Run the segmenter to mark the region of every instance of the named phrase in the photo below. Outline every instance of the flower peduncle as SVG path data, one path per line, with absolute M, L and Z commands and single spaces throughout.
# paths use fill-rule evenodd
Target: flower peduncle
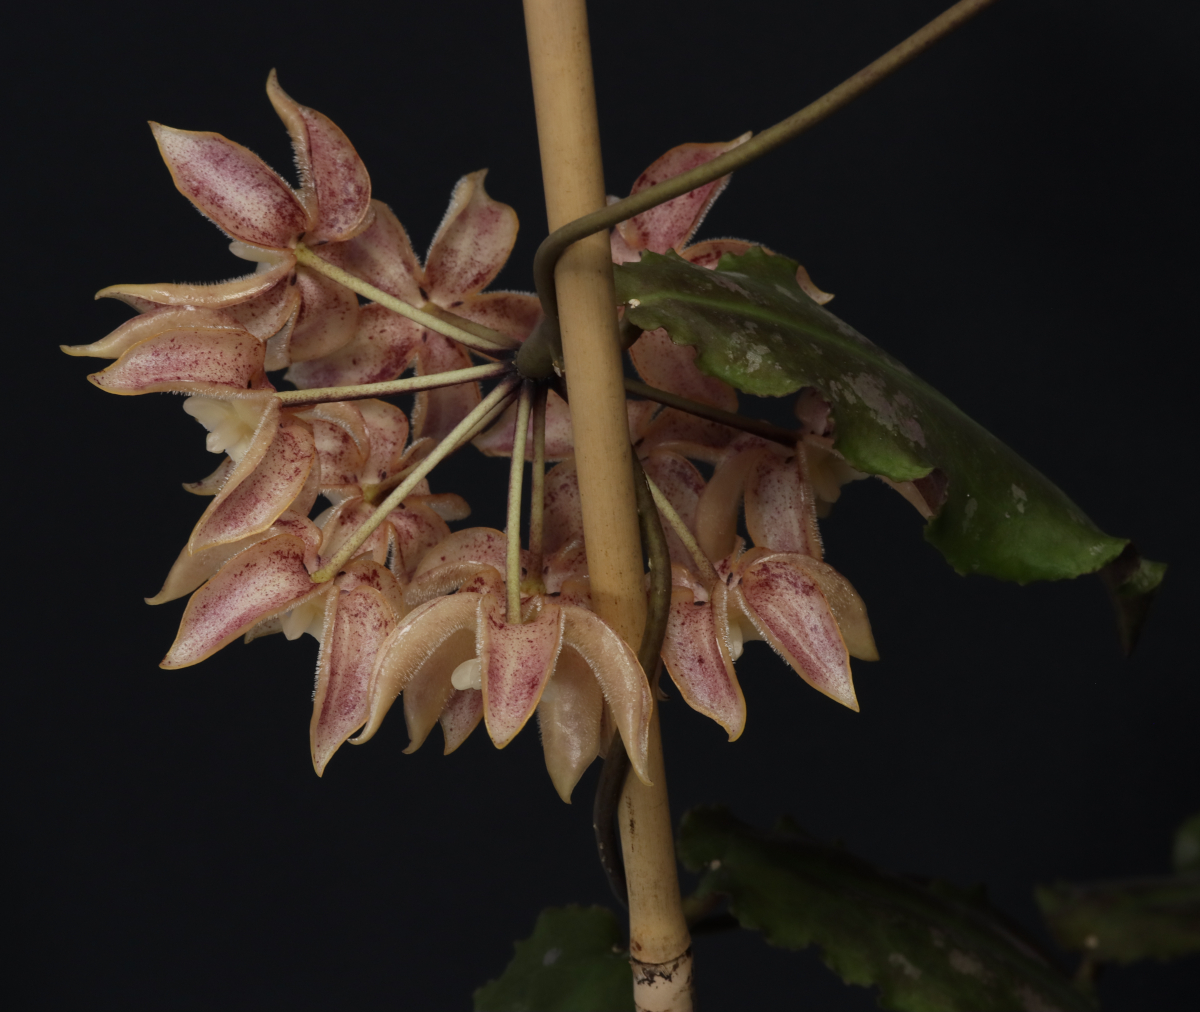
M 369 384 L 295 390 L 276 392 L 275 397 L 285 405 L 303 405 L 336 401 L 345 401 L 379 397 L 451 386 L 500 376 L 512 370 L 508 363 L 498 362 L 485 364 L 468 368 Z
M 526 379 L 522 384 L 518 403 L 510 470 L 506 533 L 507 549 L 506 566 L 507 606 L 507 623 L 512 624 L 521 624 L 520 517 L 527 436 L 531 403 L 532 383 Z
M 714 566 L 700 547 L 694 536 L 661 489 L 646 475 L 645 480 L 655 504 L 682 542 L 696 564 L 698 574 L 707 587 L 711 587 L 719 580 Z
M 298 262 L 321 273 L 347 288 L 424 327 L 478 351 L 491 354 L 516 348 L 520 343 L 497 331 L 463 320 L 463 327 L 442 318 L 443 314 L 435 315 L 410 305 L 323 259 L 302 243 L 298 243 L 294 251 Z
M 326 565 L 312 574 L 313 583 L 322 583 L 331 580 L 387 517 L 434 467 L 468 440 L 480 421 L 501 404 L 510 400 L 518 380 L 509 378 L 501 382 L 457 425 L 387 498 Z
M 530 558 L 529 579 L 541 587 L 543 572 L 544 491 L 545 485 L 545 438 L 548 389 L 547 384 L 538 384 L 535 393 L 533 407 L 533 433 L 534 443 L 532 469 L 529 538 Z

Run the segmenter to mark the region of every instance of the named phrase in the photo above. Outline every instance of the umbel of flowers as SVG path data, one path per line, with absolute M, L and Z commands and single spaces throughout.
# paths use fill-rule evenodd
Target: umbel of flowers
M 207 431 L 207 448 L 223 457 L 213 473 L 184 487 L 209 501 L 151 605 L 191 596 L 164 668 L 198 663 L 236 639 L 310 634 L 321 642 L 310 735 L 318 775 L 343 742 L 369 740 L 398 700 L 414 751 L 439 723 L 449 753 L 482 722 L 498 748 L 508 744 L 536 712 L 552 784 L 565 801 L 588 765 L 620 736 L 636 774 L 645 781 L 652 680 L 628 645 L 592 612 L 569 408 L 554 377 L 521 376 L 514 352 L 534 333 L 542 313 L 533 294 L 486 290 L 510 254 L 517 232 L 516 213 L 486 194 L 483 170 L 462 177 L 423 262 L 390 207 L 372 199 L 368 173 L 348 139 L 328 118 L 288 97 L 272 72 L 266 90 L 292 138 L 300 180 L 294 188 L 251 151 L 219 135 L 151 125 L 179 191 L 229 236 L 234 255 L 257 265 L 247 275 L 215 285 L 114 285 L 98 294 L 127 302 L 139 314 L 94 344 L 64 348 L 69 354 L 114 360 L 88 379 L 111 394 L 175 393 Z M 739 737 L 747 712 L 734 667 L 747 639 L 765 640 L 807 683 L 857 710 L 849 659 L 877 657 L 863 603 L 846 579 L 825 562 L 817 521 L 854 473 L 833 453 L 819 399 L 802 398 L 801 428 L 770 440 L 701 415 L 738 410 L 735 390 L 696 369 L 693 352 L 657 331 L 640 334 L 628 351 L 644 383 L 694 406 L 698 414 L 644 400 L 628 401 L 630 437 L 663 521 L 672 574 L 661 660 L 685 701 Z M 688 244 L 727 179 L 709 184 L 620 224 L 610 237 L 615 264 L 671 249 L 702 267 L 751 245 L 731 238 Z M 461 496 L 432 490 L 427 477 L 439 461 L 472 442 L 483 453 L 513 457 L 507 531 L 448 527 L 471 513 Z M 669 151 L 638 178 L 634 192 L 715 158 L 744 139 L 721 144 L 687 144 Z M 525 550 L 520 541 L 521 486 L 526 461 L 532 464 L 533 498 Z M 797 281 L 818 303 L 829 300 L 800 269 Z M 385 397 L 414 393 L 412 418 Z

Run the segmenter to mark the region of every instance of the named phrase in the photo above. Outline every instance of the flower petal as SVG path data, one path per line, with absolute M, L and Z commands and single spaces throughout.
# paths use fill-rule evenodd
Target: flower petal
M 254 153 L 216 133 L 177 130 L 152 122 L 151 128 L 177 188 L 204 214 L 230 235 L 252 245 L 277 249 L 288 248 L 309 226 L 305 209 L 287 184 Z
M 267 84 L 268 96 L 290 133 L 303 188 L 314 194 L 315 211 L 306 240 L 310 245 L 348 240 L 363 228 L 370 208 L 370 180 L 365 166 L 347 137 L 328 117 L 291 99 L 278 84 L 276 73 L 272 69 Z
M 650 783 L 647 772 L 649 731 L 653 702 L 648 683 L 636 656 L 622 638 L 593 613 L 579 607 L 563 605 L 563 648 L 573 648 L 591 670 L 599 685 L 624 742 L 634 770 L 643 783 Z
M 543 550 L 546 556 L 551 556 L 567 544 L 582 539 L 583 533 L 581 502 L 575 460 L 571 458 L 557 465 L 546 474 L 544 482 Z
M 281 253 L 274 264 L 264 271 L 259 271 L 225 282 L 213 284 L 176 284 L 170 283 L 119 285 L 109 286 L 97 292 L 95 298 L 116 298 L 144 313 L 157 306 L 190 306 L 200 308 L 227 308 L 264 296 L 289 277 L 295 266 L 294 254 Z
M 326 562 L 332 559 L 346 542 L 375 512 L 376 507 L 365 502 L 360 497 L 354 496 L 345 500 L 327 512 L 322 528 L 321 559 Z M 355 559 L 367 556 L 382 565 L 386 564 L 389 548 L 388 524 L 380 524 L 354 554 Z
M 370 304 L 359 309 L 357 330 L 349 342 L 337 350 L 318 359 L 293 364 L 284 376 L 298 388 L 309 389 L 381 382 L 397 378 L 409 367 L 422 343 L 423 328 L 377 304 Z
M 745 488 L 745 512 L 747 529 L 755 545 L 768 547 L 777 552 L 794 553 L 821 560 L 823 551 L 815 510 L 815 495 L 806 475 L 806 457 L 804 445 L 799 443 L 794 456 L 771 452 L 761 452 L 747 474 Z
M 368 694 L 370 678 L 377 652 L 395 623 L 391 608 L 380 593 L 369 586 L 360 585 L 348 592 L 335 591 L 328 596 L 326 603 L 326 634 L 322 637 L 310 730 L 310 744 L 313 763 L 318 776 L 322 775 L 328 760 L 346 739 L 366 722 L 369 713 Z
M 101 340 L 88 345 L 60 346 L 70 356 L 116 359 L 131 347 L 143 341 L 170 331 L 195 327 L 238 330 L 245 329 L 232 315 L 224 311 L 191 307 L 162 306 L 154 308 L 127 321 Z
M 828 602 L 812 572 L 792 556 L 770 556 L 747 567 L 741 574 L 740 583 L 732 592 L 759 633 L 810 685 L 856 712 L 859 708 L 854 691 L 846 646 Z
M 243 477 L 238 474 L 251 457 L 247 454 L 224 487 L 205 512 L 189 540 L 189 550 L 199 552 L 217 545 L 229 543 L 266 530 L 286 510 L 291 507 L 304 488 L 315 461 L 315 452 L 312 431 L 306 423 L 292 417 L 284 417 L 260 461 Z
M 357 487 L 359 473 L 370 451 L 369 433 L 358 406 L 350 402 L 332 402 L 314 406 L 299 415 L 312 424 L 316 451 L 320 463 L 322 488 L 332 488 L 348 485 Z
M 263 382 L 264 345 L 247 331 L 204 328 L 189 328 L 170 331 L 148 339 L 127 349 L 117 361 L 102 371 L 87 377 L 93 384 L 106 391 L 123 395 L 132 395 L 163 391 L 181 391 L 218 394 L 246 390 L 253 382 Z
M 402 458 L 409 433 L 409 423 L 404 411 L 392 404 L 378 399 L 368 399 L 355 402 L 369 433 L 370 454 L 361 471 L 361 483 L 365 485 L 378 483 L 395 473 Z
M 226 482 L 237 464 L 232 457 L 226 456 L 213 472 L 199 481 L 181 483 L 184 490 L 196 495 L 205 496 L 212 496 L 218 493 Z
M 478 382 L 469 382 L 450 387 L 421 391 L 415 396 L 412 421 L 414 438 L 428 437 L 440 441 L 482 400 Z M 468 368 L 472 365 L 471 357 L 463 347 L 438 334 L 426 330 L 423 343 L 416 349 L 416 375 L 426 375 Z
M 644 332 L 628 351 L 641 378 L 649 385 L 728 411 L 736 412 L 738 405 L 737 393 L 731 386 L 716 378 L 703 374 L 695 364 L 697 353 L 695 348 L 674 343 L 665 330 L 661 329 Z
M 570 414 L 567 403 L 551 389 L 547 395 L 545 430 L 545 460 L 550 461 L 562 460 L 573 455 L 573 438 Z M 495 424 L 473 441 L 474 446 L 487 456 L 512 456 L 518 406 L 515 402 L 503 412 Z M 533 421 L 531 416 L 527 433 L 526 460 L 533 461 Z
M 451 676 L 458 665 L 475 656 L 475 632 L 479 594 L 457 594 L 427 603 L 405 616 L 380 647 L 373 669 L 369 694 L 369 713 L 366 727 L 353 743 L 360 744 L 373 737 L 396 698 L 403 690 L 405 715 L 411 741 L 405 752 L 413 752 L 421 745 L 443 710 L 453 691 Z
M 407 500 L 389 514 L 388 521 L 395 533 L 391 564 L 395 578 L 403 585 L 407 585 L 426 555 L 450 535 L 449 527 L 433 510 L 423 503 Z
M 704 478 L 691 463 L 677 454 L 657 450 L 641 461 L 645 472 L 664 494 L 689 530 L 694 531 L 697 505 L 705 486 Z M 695 564 L 690 554 L 670 524 L 663 520 L 663 526 L 672 562 L 688 568 Z
M 690 590 L 677 587 L 673 592 L 662 656 L 668 672 L 689 706 L 715 720 L 727 730 L 730 741 L 736 740 L 744 730 L 746 715 L 745 701 L 730 658 L 720 647 L 720 637 L 729 635 L 727 629 L 718 630 L 713 603 L 696 603 Z
M 545 686 L 537 711 L 546 765 L 555 788 L 564 802 L 569 803 L 573 789 L 587 768 L 598 755 L 602 715 L 604 708 L 603 694 L 592 672 L 578 652 L 570 647 L 560 652 L 553 676 Z
M 296 286 L 301 300 L 299 314 L 288 344 L 288 357 L 291 362 L 311 361 L 331 354 L 351 342 L 358 329 L 359 304 L 355 293 L 323 275 L 299 266 L 296 272 Z
M 375 218 L 367 229 L 348 241 L 329 245 L 321 249 L 320 254 L 323 258 L 401 300 L 418 307 L 428 300 L 421 293 L 424 275 L 406 232 L 390 207 L 376 199 L 370 202 Z
M 320 532 L 307 517 L 288 511 L 283 514 L 269 530 L 230 544 L 220 546 L 194 555 L 184 546 L 159 592 L 153 597 L 145 599 L 147 604 L 158 605 L 186 595 L 202 585 L 236 555 L 253 545 L 282 533 L 297 535 L 306 545 L 305 564 L 310 568 L 315 568 L 317 558 L 316 551 L 320 541 Z
M 740 503 L 747 476 L 762 454 L 771 452 L 760 446 L 752 446 L 746 449 L 733 451 L 718 465 L 700 497 L 696 509 L 695 529 L 698 543 L 709 559 L 714 561 L 724 558 L 732 551 L 736 537 Z
M 281 534 L 254 545 L 237 555 L 192 596 L 185 611 L 177 637 L 161 665 L 165 668 L 182 668 L 203 660 L 261 621 L 290 608 L 312 595 L 323 593 L 330 585 L 314 585 L 304 564 L 307 548 L 303 539 L 290 534 Z
M 620 223 L 617 227 L 628 246 L 635 250 L 648 249 L 657 253 L 664 253 L 669 249 L 681 249 L 698 228 L 711 205 L 727 184 L 730 177 L 725 176 Z M 752 135 L 748 132 L 729 142 L 684 144 L 671 149 L 648 167 L 635 182 L 631 190 L 631 195 L 704 164 L 747 141 Z
M 508 291 L 484 292 L 467 297 L 461 304 L 453 307 L 454 313 L 469 320 L 505 334 L 520 341 L 525 341 L 542 316 L 540 301 L 535 294 Z
M 462 744 L 479 723 L 483 715 L 482 691 L 472 688 L 464 690 L 454 690 L 439 717 L 445 742 L 444 754 L 450 754 Z
M 477 631 L 477 652 L 480 660 L 485 724 L 496 747 L 503 748 L 512 740 L 533 714 L 557 660 L 562 640 L 562 612 L 557 604 L 545 604 L 531 620 L 521 623 L 509 624 L 506 618 L 504 601 L 489 592 L 480 598 Z
M 511 207 L 490 198 L 483 187 L 487 169 L 467 174 L 457 183 L 448 208 L 426 258 L 425 285 L 430 300 L 451 310 L 466 296 L 479 292 L 491 282 L 503 266 L 515 242 L 518 228 L 517 214 Z
M 665 408 L 644 428 L 640 444 L 643 452 L 653 449 L 669 450 L 682 456 L 716 465 L 727 456 L 729 444 L 740 434 L 731 428 L 673 408 Z

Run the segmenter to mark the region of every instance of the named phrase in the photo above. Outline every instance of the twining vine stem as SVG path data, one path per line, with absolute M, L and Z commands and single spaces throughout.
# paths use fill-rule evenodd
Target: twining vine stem
M 763 131 L 743 144 L 709 162 L 570 222 L 550 234 L 539 247 L 534 259 L 534 274 L 537 291 L 547 318 L 552 319 L 558 315 L 553 273 L 559 258 L 568 247 L 589 235 L 610 228 L 651 208 L 713 181 L 752 162 L 809 129 L 865 92 L 991 4 L 995 0 L 961 0 L 932 21 L 839 85 L 786 119 Z

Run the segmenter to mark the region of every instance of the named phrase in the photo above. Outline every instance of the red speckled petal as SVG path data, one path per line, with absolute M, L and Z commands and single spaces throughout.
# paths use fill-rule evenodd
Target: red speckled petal
M 424 274 L 406 232 L 390 207 L 376 200 L 371 200 L 375 218 L 367 229 L 349 241 L 321 247 L 320 254 L 323 258 L 388 293 L 415 306 L 421 306 L 426 300 L 419 291 L 424 280 Z
M 812 572 L 785 556 L 772 556 L 751 565 L 741 573 L 741 582 L 732 592 L 760 634 L 810 685 L 853 710 L 859 709 L 854 692 L 847 649 L 829 604 Z
M 327 589 L 313 584 L 304 563 L 306 548 L 304 541 L 290 534 L 282 534 L 254 545 L 237 555 L 192 596 L 185 611 L 178 635 L 161 666 L 165 668 L 182 668 L 203 660 L 263 620 L 284 611 L 310 596 Z
M 425 281 L 429 299 L 451 310 L 467 296 L 479 292 L 491 282 L 503 266 L 515 242 L 518 226 L 517 213 L 507 205 L 493 200 L 485 191 L 484 180 L 488 170 L 480 170 L 463 177 L 456 186 L 448 209 L 426 257 Z
M 368 722 L 355 743 L 365 742 L 375 734 L 398 695 L 403 691 L 405 715 L 411 741 L 406 751 L 413 752 L 420 746 L 436 722 L 454 690 L 450 680 L 455 667 L 475 656 L 475 632 L 479 594 L 457 594 L 430 602 L 409 613 L 388 636 L 377 654 L 371 678 Z
M 370 452 L 361 472 L 361 481 L 365 484 L 377 483 L 394 473 L 403 456 L 409 433 L 408 418 L 401 409 L 385 401 L 374 399 L 369 399 L 355 402 L 368 431 Z
M 322 539 L 320 555 L 324 562 L 332 559 L 349 538 L 373 515 L 376 507 L 366 503 L 360 497 L 351 497 L 330 510 L 322 529 Z M 389 546 L 388 524 L 381 524 L 371 534 L 358 550 L 353 558 L 368 557 L 382 565 L 386 564 Z
M 552 677 L 545 687 L 537 711 L 545 760 L 554 787 L 564 802 L 570 803 L 572 790 L 599 752 L 601 723 L 604 706 L 603 694 L 591 670 L 581 656 L 569 646 L 561 651 Z
M 291 362 L 311 361 L 331 354 L 350 342 L 358 330 L 359 305 L 356 294 L 325 276 L 299 266 L 295 274 L 300 298 L 300 311 L 288 344 L 288 354 Z
M 308 425 L 296 419 L 284 419 L 263 458 L 248 476 L 228 492 L 224 488 L 205 513 L 192 535 L 189 546 L 194 553 L 220 544 L 226 544 L 265 530 L 294 502 L 304 488 L 314 461 L 313 435 Z
M 212 496 L 218 493 L 224 485 L 235 468 L 236 464 L 231 457 L 227 456 L 212 473 L 199 481 L 181 483 L 184 490 L 196 495 L 205 496 Z
M 436 596 L 451 592 L 484 568 L 489 569 L 498 577 L 506 571 L 507 548 L 504 534 L 496 529 L 478 527 L 465 529 L 451 534 L 426 553 L 418 565 L 413 578 L 413 586 L 406 591 L 406 600 L 411 604 L 417 604 Z
M 641 780 L 648 785 L 647 762 L 649 726 L 653 703 L 648 683 L 634 653 L 620 636 L 594 614 L 579 607 L 564 605 L 562 609 L 564 617 L 563 638 L 564 648 L 573 648 L 590 668 L 599 685 L 624 742 L 634 770 Z
M 171 331 L 145 340 L 127 349 L 116 362 L 104 370 L 88 377 L 98 388 L 125 396 L 164 391 L 208 393 L 218 396 L 225 392 L 245 390 L 254 382 L 263 380 L 264 345 L 247 331 L 204 328 L 190 328 Z
M 501 291 L 483 293 L 467 297 L 461 304 L 453 307 L 453 313 L 522 341 L 526 339 L 542 316 L 540 302 L 535 294 Z
M 673 343 L 665 330 L 660 329 L 643 333 L 630 349 L 630 355 L 639 374 L 647 384 L 728 411 L 736 411 L 738 404 L 736 390 L 722 381 L 705 375 L 695 366 L 696 348 Z
M 361 585 L 347 593 L 339 591 L 329 595 L 326 606 L 326 632 L 321 645 L 310 730 L 310 745 L 315 770 L 320 777 L 331 756 L 349 736 L 366 722 L 368 715 L 368 689 L 376 654 L 394 624 L 391 609 L 380 593 L 369 586 Z
M 61 349 L 70 356 L 116 359 L 131 347 L 141 342 L 173 330 L 197 328 L 241 330 L 245 328 L 227 311 L 189 307 L 163 306 L 143 313 L 127 321 L 104 338 L 91 344 L 74 346 L 60 345 Z
M 479 383 L 472 382 L 449 387 L 419 392 L 415 398 L 412 420 L 414 439 L 426 437 L 441 441 L 481 401 Z M 423 343 L 417 350 L 416 375 L 425 375 L 468 368 L 473 364 L 469 355 L 463 347 L 438 334 L 426 331 Z
M 805 477 L 805 454 L 802 443 L 793 455 L 767 451 L 761 453 L 747 475 L 745 490 L 745 511 L 747 528 L 754 545 L 768 547 L 777 552 L 795 553 L 821 559 L 823 552 L 815 511 L 815 498 L 812 487 Z
M 573 438 L 569 408 L 565 401 L 553 391 L 549 391 L 547 397 L 545 436 L 545 456 L 548 461 L 561 460 L 573 455 Z M 518 406 L 514 403 L 501 414 L 497 422 L 489 429 L 474 440 L 475 447 L 488 456 L 511 456 L 515 431 Z M 531 416 L 527 438 L 526 460 L 533 461 L 533 424 Z
M 295 266 L 294 255 L 288 253 L 279 255 L 279 262 L 267 269 L 217 284 L 175 284 L 171 283 L 149 284 L 112 285 L 97 292 L 95 298 L 117 298 L 143 313 L 157 306 L 189 306 L 201 308 L 227 308 L 265 295 L 289 277 Z
M 335 352 L 315 360 L 293 364 L 284 376 L 299 389 L 309 389 L 381 382 L 398 378 L 410 365 L 422 344 L 423 328 L 375 303 L 359 308 L 357 330 L 350 341 Z
M 556 604 L 546 604 L 532 620 L 510 625 L 506 620 L 504 601 L 492 594 L 485 594 L 480 600 L 477 633 L 477 647 L 480 660 L 485 724 L 496 747 L 503 748 L 512 740 L 534 713 L 558 657 L 562 639 L 562 612 Z
M 482 692 L 476 689 L 453 690 L 439 717 L 445 741 L 444 754 L 449 754 L 457 749 L 466 739 L 480 722 L 483 714 Z
M 260 395 L 255 398 L 259 415 L 250 443 L 242 457 L 231 469 L 228 476 L 215 492 L 219 499 L 233 492 L 239 484 L 248 478 L 265 456 L 277 432 L 282 414 L 282 409 L 278 399 L 268 394 Z M 192 543 L 189 539 L 189 549 Z
M 388 516 L 395 533 L 391 564 L 395 578 L 405 585 L 410 582 L 419 565 L 430 551 L 451 535 L 448 526 L 431 508 L 419 502 L 406 501 Z
M 742 240 L 726 238 L 704 241 L 687 247 L 679 252 L 682 257 L 695 265 L 711 269 L 715 269 L 724 254 L 742 255 L 757 244 Z M 764 251 L 769 253 L 773 252 L 763 247 Z
M 673 594 L 662 655 L 667 670 L 689 706 L 715 720 L 727 730 L 730 740 L 736 740 L 744 729 L 746 714 L 745 701 L 731 660 L 720 648 L 719 637 L 727 634 L 727 630 L 718 631 L 712 602 L 701 604 L 694 603 L 693 595 L 686 589 L 676 588 Z
M 349 563 L 337 578 L 337 584 L 340 589 L 347 592 L 361 586 L 370 587 L 381 595 L 389 607 L 391 616 L 396 620 L 402 617 L 410 611 L 404 601 L 401 588 L 388 568 L 370 559 L 360 558 Z
M 647 211 L 617 226 L 628 247 L 633 250 L 648 249 L 657 253 L 664 253 L 669 249 L 681 249 L 698 228 L 711 205 L 731 178 L 726 176 Z M 631 195 L 704 164 L 745 142 L 752 134 L 747 133 L 729 142 L 719 143 L 690 143 L 677 146 L 659 158 L 638 177 L 631 190 Z
M 295 534 L 309 547 L 304 562 L 315 569 L 316 551 L 320 538 L 320 532 L 308 518 L 289 511 L 284 513 L 270 529 L 242 540 L 193 555 L 186 546 L 181 551 L 158 594 L 144 600 L 151 605 L 161 604 L 189 594 L 204 583 L 224 566 L 230 559 L 251 546 L 282 533 Z
M 647 474 L 663 493 L 689 529 L 694 531 L 697 505 L 705 486 L 704 478 L 692 464 L 677 454 L 657 450 L 641 461 Z M 691 556 L 671 526 L 664 518 L 663 525 L 672 562 L 687 567 L 694 565 Z
M 254 298 L 226 307 L 223 312 L 261 340 L 265 341 L 282 331 L 300 308 L 300 291 L 285 278 Z
M 370 450 L 368 429 L 356 404 L 347 402 L 332 402 L 313 407 L 299 415 L 312 423 L 316 450 L 320 465 L 322 489 L 350 485 L 358 485 L 358 476 Z
M 569 543 L 582 538 L 583 528 L 578 477 L 574 460 L 570 459 L 557 465 L 546 474 L 544 488 L 543 550 L 546 556 L 552 555 Z
M 362 229 L 370 207 L 370 180 L 365 166 L 347 137 L 328 117 L 291 99 L 279 85 L 273 69 L 267 84 L 268 95 L 292 137 L 294 152 L 301 176 L 302 189 L 311 191 L 316 213 L 305 241 L 310 245 L 349 239 Z
M 290 247 L 309 226 L 305 209 L 287 184 L 253 152 L 215 133 L 177 130 L 152 122 L 151 128 L 177 188 L 204 214 L 231 236 L 255 246 L 279 249 Z

